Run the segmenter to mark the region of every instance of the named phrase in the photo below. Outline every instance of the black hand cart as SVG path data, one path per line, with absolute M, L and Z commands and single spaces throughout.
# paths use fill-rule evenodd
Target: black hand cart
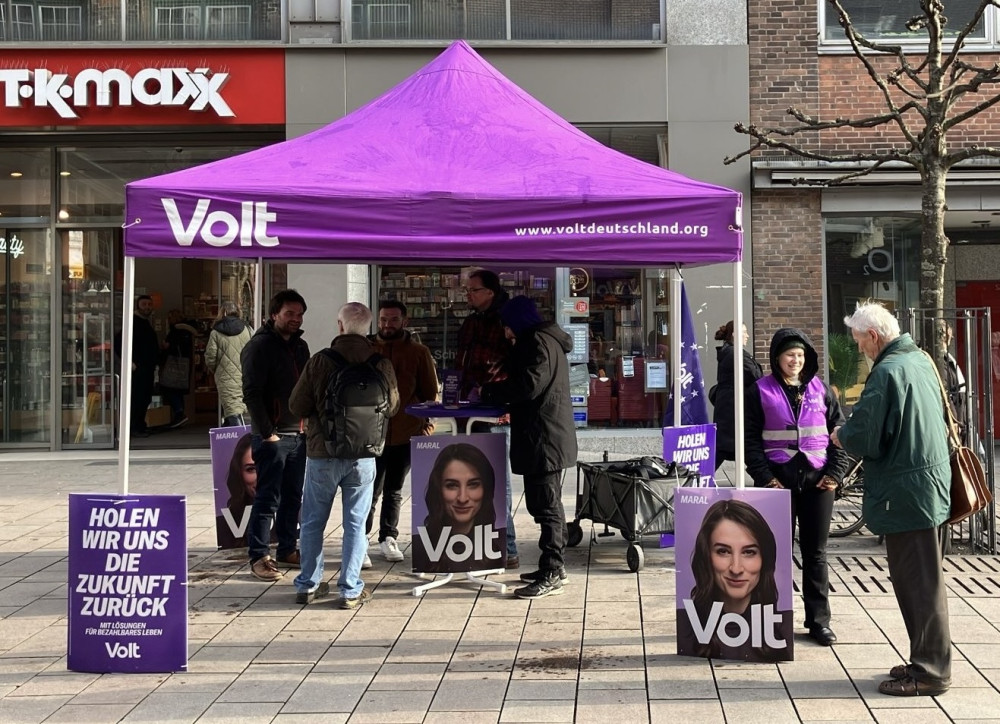
M 697 473 L 673 462 L 668 463 L 661 458 L 645 457 L 631 460 L 594 463 L 577 462 L 577 479 L 576 518 L 567 524 L 569 546 L 579 545 L 583 539 L 582 519 L 605 524 L 605 532 L 599 534 L 591 530 L 591 541 L 597 536 L 614 535 L 606 528 L 615 527 L 629 543 L 626 553 L 626 561 L 630 571 L 636 572 L 642 569 L 644 562 L 642 536 L 656 536 L 658 542 L 661 533 L 673 533 L 674 527 L 673 495 L 677 487 L 698 487 L 699 477 Z

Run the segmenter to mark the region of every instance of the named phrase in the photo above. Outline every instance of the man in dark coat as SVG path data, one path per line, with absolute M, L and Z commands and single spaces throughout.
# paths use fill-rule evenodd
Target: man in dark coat
M 577 443 L 570 397 L 569 364 L 566 356 L 572 349 L 572 338 L 556 324 L 543 322 L 533 301 L 529 297 L 519 296 L 510 300 L 500 312 L 507 336 L 515 344 L 507 366 L 508 378 L 482 386 L 481 397 L 488 402 L 509 404 L 511 424 L 510 462 L 513 472 L 523 475 L 527 509 L 541 528 L 539 546 L 541 553 L 538 571 L 522 575 L 521 579 L 530 584 L 515 591 L 515 596 L 529 599 L 560 594 L 565 579 L 564 556 L 567 534 L 564 508 L 561 501 L 564 470 L 576 464 Z
M 132 390 L 130 410 L 130 429 L 132 437 L 147 437 L 149 433 L 145 421 L 147 410 L 152 400 L 156 368 L 159 360 L 160 348 L 158 337 L 151 322 L 154 307 L 152 298 L 147 295 L 137 296 L 132 325 Z M 117 356 L 122 357 L 122 334 L 115 335 L 114 345 Z

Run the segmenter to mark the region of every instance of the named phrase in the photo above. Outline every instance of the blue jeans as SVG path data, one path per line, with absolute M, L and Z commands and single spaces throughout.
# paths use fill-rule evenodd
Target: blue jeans
M 342 492 L 343 524 L 343 544 L 341 573 L 338 583 L 340 595 L 345 598 L 357 598 L 365 586 L 360 577 L 362 564 L 368 548 L 365 524 L 371 505 L 375 472 L 375 458 L 367 458 L 355 460 L 332 458 L 309 458 L 306 463 L 300 540 L 301 570 L 294 583 L 298 592 L 314 591 L 322 580 L 324 571 L 323 540 L 338 486 Z
M 249 559 L 253 562 L 269 553 L 270 537 L 273 519 L 275 533 L 278 539 L 277 554 L 281 558 L 296 551 L 298 521 L 302 495 L 306 453 L 305 434 L 283 435 L 275 442 L 264 442 L 259 434 L 253 434 L 251 446 L 253 459 L 257 469 L 258 482 L 247 532 Z
M 505 435 L 506 453 L 505 459 L 506 463 L 506 492 L 507 514 L 507 557 L 518 556 L 518 554 L 512 509 L 512 490 L 511 486 L 512 474 L 510 462 L 510 425 L 495 425 L 490 427 L 491 432 L 501 432 Z

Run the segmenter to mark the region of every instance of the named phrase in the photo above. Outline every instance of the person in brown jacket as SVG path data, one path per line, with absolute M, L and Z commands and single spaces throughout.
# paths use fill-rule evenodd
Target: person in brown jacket
M 380 301 L 377 321 L 378 333 L 371 338 L 375 349 L 392 363 L 399 388 L 400 408 L 390 421 L 386 444 L 382 454 L 377 459 L 372 505 L 367 519 L 366 534 L 371 532 L 380 494 L 382 498 L 378 537 L 381 552 L 387 561 L 397 562 L 405 559 L 398 545 L 398 525 L 402 501 L 402 490 L 406 476 L 410 469 L 410 437 L 433 434 L 434 425 L 432 420 L 406 414 L 406 405 L 437 400 L 438 382 L 434 361 L 430 349 L 414 340 L 406 329 L 408 322 L 406 306 L 398 300 Z
M 324 565 L 323 548 L 324 533 L 338 488 L 342 496 L 343 522 L 343 544 L 341 574 L 338 583 L 340 594 L 339 608 L 354 609 L 372 597 L 360 576 L 368 545 L 364 529 L 365 518 L 370 509 L 375 471 L 375 457 L 344 459 L 329 456 L 323 422 L 329 381 L 338 366 L 327 354 L 321 352 L 309 358 L 291 394 L 288 406 L 294 414 L 307 419 L 306 465 L 300 528 L 301 573 L 295 579 L 296 603 L 305 604 L 329 594 L 329 584 L 323 580 Z M 329 346 L 350 364 L 365 362 L 375 351 L 367 337 L 372 319 L 371 311 L 363 304 L 352 302 L 342 306 L 338 313 L 339 334 Z M 391 362 L 383 358 L 376 363 L 389 389 L 387 416 L 391 418 L 399 408 L 399 397 L 396 379 Z

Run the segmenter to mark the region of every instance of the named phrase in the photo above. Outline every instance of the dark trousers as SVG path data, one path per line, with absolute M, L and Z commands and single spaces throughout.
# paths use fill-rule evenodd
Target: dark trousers
M 132 393 L 130 405 L 130 428 L 132 432 L 144 432 L 147 426 L 145 420 L 147 410 L 152 400 L 154 385 L 153 369 L 145 370 L 140 368 L 133 371 L 132 382 Z
M 264 442 L 260 435 L 254 434 L 252 438 L 252 453 L 258 476 L 256 492 L 247 532 L 249 559 L 253 562 L 269 553 L 270 534 L 273 519 L 275 533 L 277 537 L 277 555 L 283 557 L 295 551 L 297 547 L 299 513 L 302 499 L 306 457 L 306 443 L 304 434 L 292 435 L 282 435 L 277 442 Z
M 798 533 L 802 564 L 802 588 L 806 627 L 829 627 L 831 618 L 829 599 L 829 573 L 827 559 L 827 546 L 834 502 L 834 492 L 821 490 L 815 487 L 815 483 L 806 482 L 802 490 L 792 489 L 791 500 L 793 538 L 798 522 Z
M 564 470 L 542 473 L 527 473 L 523 475 L 525 499 L 528 511 L 540 527 L 539 547 L 541 552 L 539 560 L 539 569 L 543 571 L 556 571 L 564 566 L 564 553 L 568 534 L 562 500 L 562 483 Z
M 942 566 L 944 537 L 950 534 L 948 525 L 940 527 L 885 535 L 889 571 L 895 594 L 906 628 L 910 644 L 910 675 L 919 682 L 951 684 L 951 643 L 945 581 Z
M 171 389 L 164 389 L 163 392 L 167 402 L 171 408 L 171 422 L 177 422 L 185 417 L 185 400 L 186 392 L 181 390 Z
M 378 507 L 379 497 L 382 496 L 382 504 L 379 519 L 379 528 L 378 541 L 382 542 L 388 537 L 399 538 L 398 525 L 402 501 L 402 490 L 406 476 L 410 470 L 411 460 L 410 444 L 408 443 L 384 447 L 383 454 L 375 459 L 376 470 L 371 508 L 368 514 L 366 525 L 366 535 L 370 533 L 373 527 L 376 508 Z

